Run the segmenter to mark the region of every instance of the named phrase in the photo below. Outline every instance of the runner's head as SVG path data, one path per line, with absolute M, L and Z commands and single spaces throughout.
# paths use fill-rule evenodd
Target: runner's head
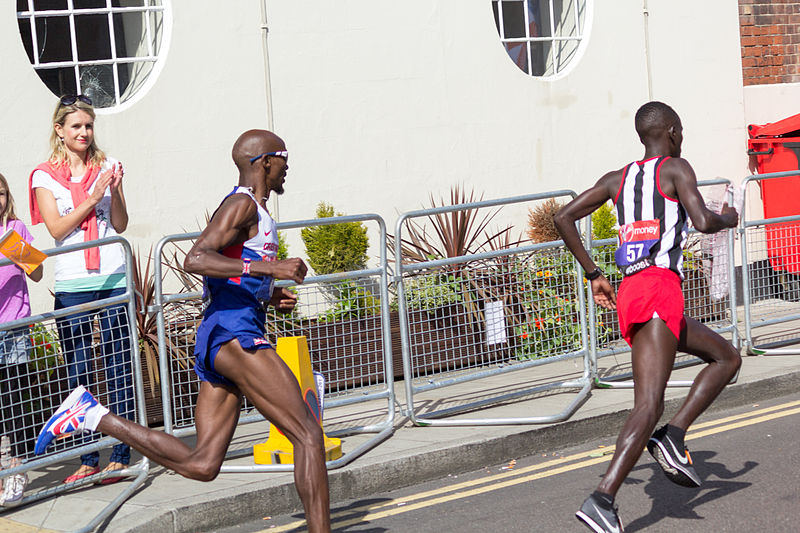
M 256 179 L 262 176 L 266 181 L 266 196 L 271 190 L 281 195 L 284 191 L 283 185 L 288 168 L 288 154 L 284 141 L 272 132 L 254 129 L 243 133 L 234 144 L 232 151 L 232 157 L 240 173 L 240 185 L 252 186 L 251 179 Z
M 642 143 L 647 147 L 663 143 L 664 147 L 671 156 L 680 157 L 682 141 L 682 125 L 678 115 L 669 105 L 656 101 L 651 101 L 640 107 L 635 116 L 635 128 Z

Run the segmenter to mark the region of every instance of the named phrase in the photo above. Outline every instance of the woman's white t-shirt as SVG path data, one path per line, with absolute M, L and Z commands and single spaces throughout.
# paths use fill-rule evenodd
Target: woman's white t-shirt
M 121 244 L 99 246 L 100 260 L 100 269 L 89 271 L 86 266 L 84 251 L 80 250 L 55 256 L 55 292 L 73 292 L 116 288 L 125 286 L 124 271 L 125 273 L 124 254 Z M 60 216 L 65 216 L 75 209 L 70 190 L 61 185 L 44 170 L 36 170 L 32 178 L 32 189 L 43 188 L 49 190 L 55 198 Z M 111 223 L 111 193 L 109 188 L 95 208 L 99 239 L 117 235 Z M 78 226 L 62 240 L 55 239 L 55 247 L 84 243 L 84 232 Z M 101 172 L 112 168 L 118 161 L 112 158 L 107 158 L 101 167 Z M 72 176 L 72 182 L 80 182 L 84 176 Z M 97 179 L 88 192 L 90 195 L 97 183 Z

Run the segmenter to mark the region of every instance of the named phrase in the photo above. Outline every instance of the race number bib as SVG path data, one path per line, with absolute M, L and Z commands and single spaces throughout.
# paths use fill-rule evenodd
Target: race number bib
M 618 235 L 619 241 L 619 246 L 615 254 L 615 260 L 619 268 L 625 273 L 628 267 L 638 263 L 644 259 L 650 257 L 652 247 L 660 238 L 660 222 L 657 220 L 645 220 L 626 224 L 620 227 Z

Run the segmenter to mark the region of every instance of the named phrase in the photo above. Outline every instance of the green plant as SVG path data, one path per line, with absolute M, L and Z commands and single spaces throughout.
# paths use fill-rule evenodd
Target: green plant
M 499 212 L 500 208 L 481 214 L 480 209 L 468 209 L 428 215 L 421 223 L 412 218 L 408 220 L 406 238 L 400 240 L 403 263 L 421 263 L 436 259 L 460 257 L 474 254 L 484 251 L 511 247 L 520 244 L 523 240 L 511 238 L 512 226 L 490 231 L 489 225 Z M 458 264 L 447 267 L 445 272 L 414 283 L 422 283 L 421 292 L 415 304 L 428 309 L 434 309 L 435 302 L 444 295 L 450 294 L 443 299 L 448 300 L 458 295 L 458 302 L 462 304 L 474 323 L 480 322 L 480 305 L 471 265 Z M 440 207 L 457 206 L 482 200 L 483 195 L 477 196 L 474 190 L 468 193 L 457 186 L 452 186 L 450 192 L 449 204 L 443 197 L 438 202 L 430 195 L 430 207 L 435 209 Z M 389 236 L 391 253 L 395 254 L 395 236 Z M 410 288 L 407 292 L 407 298 L 414 297 Z
M 366 227 L 360 222 L 348 222 L 336 224 L 306 227 L 301 230 L 301 237 L 305 245 L 309 264 L 315 273 L 321 275 L 365 269 L 367 261 L 368 239 Z M 334 208 L 322 201 L 318 206 L 316 213 L 316 218 L 329 218 L 335 216 L 342 216 L 341 212 L 334 215 Z
M 136 318 L 140 353 L 146 361 L 149 374 L 152 395 L 156 395 L 156 386 L 160 381 L 160 377 L 156 369 L 158 369 L 158 338 L 156 317 L 148 312 L 148 307 L 155 302 L 155 279 L 150 270 L 152 255 L 148 252 L 148 257 L 143 265 L 140 257 L 136 252 L 133 256 L 134 264 L 134 288 L 136 296 Z
M 41 323 L 37 323 L 30 326 L 29 337 L 30 335 L 31 346 L 29 366 L 37 372 L 46 371 L 49 376 L 59 363 L 63 363 L 63 359 L 60 353 L 60 347 L 56 339 L 56 334 L 46 328 Z
M 147 366 L 151 395 L 155 397 L 160 383 L 160 376 L 158 372 L 158 339 L 157 316 L 148 310 L 155 302 L 155 277 L 151 270 L 152 260 L 152 253 L 148 252 L 147 260 L 142 260 L 139 254 L 133 253 L 133 283 L 136 296 L 136 323 L 139 340 L 140 353 Z M 168 351 L 179 364 L 187 368 L 192 355 L 187 349 L 188 344 L 175 339 L 177 337 L 194 336 L 195 324 L 191 321 L 187 321 L 183 312 L 178 317 L 165 316 L 167 323 L 173 324 L 173 330 L 166 338 L 166 347 Z M 164 261 L 163 265 L 181 279 L 184 285 L 182 290 L 187 292 L 197 289 L 200 282 L 198 277 L 184 273 L 182 267 L 183 261 L 179 259 L 176 251 L 171 260 Z
M 595 240 L 602 240 L 617 237 L 616 221 L 616 217 L 610 204 L 607 202 L 592 213 L 592 238 Z M 593 250 L 593 259 L 609 280 L 617 281 L 618 270 L 616 264 L 614 255 L 616 250 L 616 244 L 604 244 L 606 245 L 595 246 Z
M 427 273 L 408 279 L 405 284 L 405 299 L 410 310 L 432 310 L 463 302 L 462 291 L 462 280 L 454 274 L 443 271 Z
M 617 221 L 612 207 L 608 201 L 592 213 L 592 239 L 599 240 L 617 237 Z
M 285 236 L 283 232 L 278 232 L 278 241 L 277 260 L 284 260 L 288 258 L 289 254 L 288 249 L 288 245 Z
M 509 234 L 511 226 L 493 232 L 488 229 L 489 224 L 499 212 L 499 208 L 479 217 L 479 209 L 470 209 L 429 215 L 426 222 L 420 223 L 413 219 L 409 219 L 407 229 L 407 237 L 401 240 L 402 257 L 405 263 L 424 262 L 436 259 L 458 257 L 477 253 L 491 247 L 493 243 Z M 449 204 L 443 197 L 437 202 L 431 194 L 429 207 L 434 208 L 459 205 L 483 200 L 483 195 L 477 198 L 474 190 L 467 193 L 458 186 L 452 186 Z M 394 243 L 394 236 L 390 236 L 389 240 Z M 389 248 L 394 254 L 394 245 Z M 432 229 L 429 234 L 428 223 Z
M 334 283 L 329 289 L 338 295 L 333 306 L 318 317 L 319 322 L 326 322 L 357 319 L 379 314 L 380 310 L 380 300 L 371 294 L 366 288 L 359 286 L 351 280 Z
M 557 263 L 547 265 L 535 265 L 538 269 L 526 271 L 523 277 L 523 285 L 528 296 L 524 300 L 528 321 L 514 327 L 517 344 L 514 355 L 519 359 L 535 359 L 579 349 L 582 333 L 575 299 L 565 294 L 561 281 L 570 274 Z
M 574 291 L 575 275 L 575 266 L 571 255 L 564 251 L 534 254 L 528 268 L 518 273 L 518 280 L 522 296 L 520 303 L 522 319 L 514 323 L 515 344 L 515 356 L 520 359 L 537 359 L 580 349 L 582 343 L 583 329 L 580 319 L 580 301 Z M 596 335 L 600 343 L 606 342 L 612 330 L 601 319 L 597 323 Z

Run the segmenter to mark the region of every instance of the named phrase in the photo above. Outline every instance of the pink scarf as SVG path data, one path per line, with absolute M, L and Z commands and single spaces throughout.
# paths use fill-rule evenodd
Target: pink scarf
M 89 197 L 88 193 L 100 172 L 100 167 L 95 165 L 89 165 L 83 178 L 80 182 L 72 182 L 71 177 L 71 170 L 68 163 L 56 165 L 48 161 L 36 167 L 29 177 L 29 202 L 32 225 L 43 222 L 32 186 L 33 174 L 38 170 L 44 171 L 62 186 L 70 190 L 74 209 Z M 98 229 L 95 211 L 93 208 L 79 226 L 84 232 L 84 242 L 98 239 Z M 93 247 L 84 250 L 86 266 L 88 270 L 100 270 L 100 256 L 98 247 Z

